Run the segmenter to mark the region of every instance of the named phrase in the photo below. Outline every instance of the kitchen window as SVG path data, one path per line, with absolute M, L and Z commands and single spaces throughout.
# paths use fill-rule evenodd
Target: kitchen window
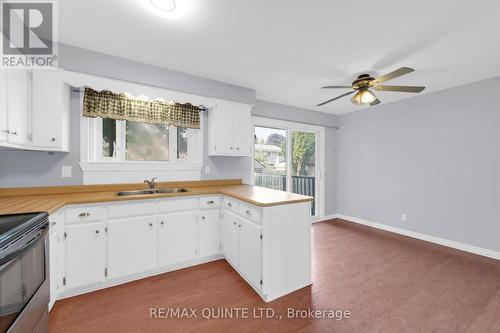
M 150 124 L 142 122 L 104 118 L 87 119 L 95 129 L 95 134 L 93 139 L 94 143 L 88 142 L 92 145 L 97 148 L 94 155 L 93 162 L 157 162 L 162 163 L 191 161 L 198 160 L 197 149 L 199 135 L 198 134 L 199 130 L 160 124 Z

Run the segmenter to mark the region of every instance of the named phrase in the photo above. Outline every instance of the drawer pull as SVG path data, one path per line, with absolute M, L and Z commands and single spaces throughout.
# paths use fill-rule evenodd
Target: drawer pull
M 98 234 L 101 232 L 99 230 L 95 230 L 95 233 Z
M 164 225 L 164 221 L 161 221 L 160 224 L 163 225 Z
M 83 212 L 78 215 L 80 217 L 87 217 L 91 215 L 89 212 Z
M 213 205 L 215 202 L 211 200 L 206 202 L 208 203 L 206 204 L 210 205 Z
M 249 216 L 251 216 L 252 215 L 250 210 L 246 210 L 246 214 Z
M 238 223 L 234 222 L 232 223 L 235 225 Z
M 149 226 L 152 227 L 153 227 L 153 223 L 149 223 Z
M 232 203 L 230 202 L 229 202 L 226 204 L 230 207 L 232 207 Z
M 240 224 L 237 226 L 241 228 L 242 225 Z
M 205 218 L 205 216 L 200 217 L 204 220 Z

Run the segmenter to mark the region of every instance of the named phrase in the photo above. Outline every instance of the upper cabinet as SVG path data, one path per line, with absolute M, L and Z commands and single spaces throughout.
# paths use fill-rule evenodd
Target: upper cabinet
M 43 69 L 33 70 L 4 70 L 0 71 L 0 146 L 23 149 L 34 150 L 59 151 L 69 151 L 69 87 L 63 83 L 60 70 Z
M 208 155 L 213 156 L 250 156 L 252 151 L 253 133 L 251 123 L 251 106 L 242 104 L 227 102 L 220 102 L 208 111 Z

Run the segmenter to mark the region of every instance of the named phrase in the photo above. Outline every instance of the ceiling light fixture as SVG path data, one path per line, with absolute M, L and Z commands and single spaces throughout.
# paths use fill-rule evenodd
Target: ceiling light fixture
M 154 14 L 163 18 L 170 19 L 178 19 L 186 15 L 189 10 L 191 6 L 191 0 L 139 0 L 147 10 Z
M 368 89 L 361 89 L 352 97 L 351 101 L 356 105 L 369 104 L 376 100 L 376 96 Z

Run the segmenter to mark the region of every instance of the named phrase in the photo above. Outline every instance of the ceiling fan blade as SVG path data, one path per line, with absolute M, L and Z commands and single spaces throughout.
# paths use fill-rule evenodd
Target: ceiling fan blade
M 351 94 L 357 91 L 349 91 L 351 92 L 346 93 L 331 99 L 317 105 L 317 106 L 321 106 L 336 100 Z
M 405 92 L 414 93 L 418 93 L 424 90 L 426 88 L 422 86 L 400 86 L 382 85 L 378 85 L 373 87 L 374 90 L 383 91 Z
M 376 99 L 369 104 L 370 106 L 374 106 L 380 104 L 381 102 L 378 98 Z
M 407 67 L 402 67 L 394 71 L 380 77 L 371 82 L 372 86 L 380 84 L 393 79 L 404 75 L 410 73 L 414 71 L 414 69 Z
M 321 89 L 325 89 L 340 88 L 352 88 L 352 86 L 323 86 L 325 87 L 321 87 Z

